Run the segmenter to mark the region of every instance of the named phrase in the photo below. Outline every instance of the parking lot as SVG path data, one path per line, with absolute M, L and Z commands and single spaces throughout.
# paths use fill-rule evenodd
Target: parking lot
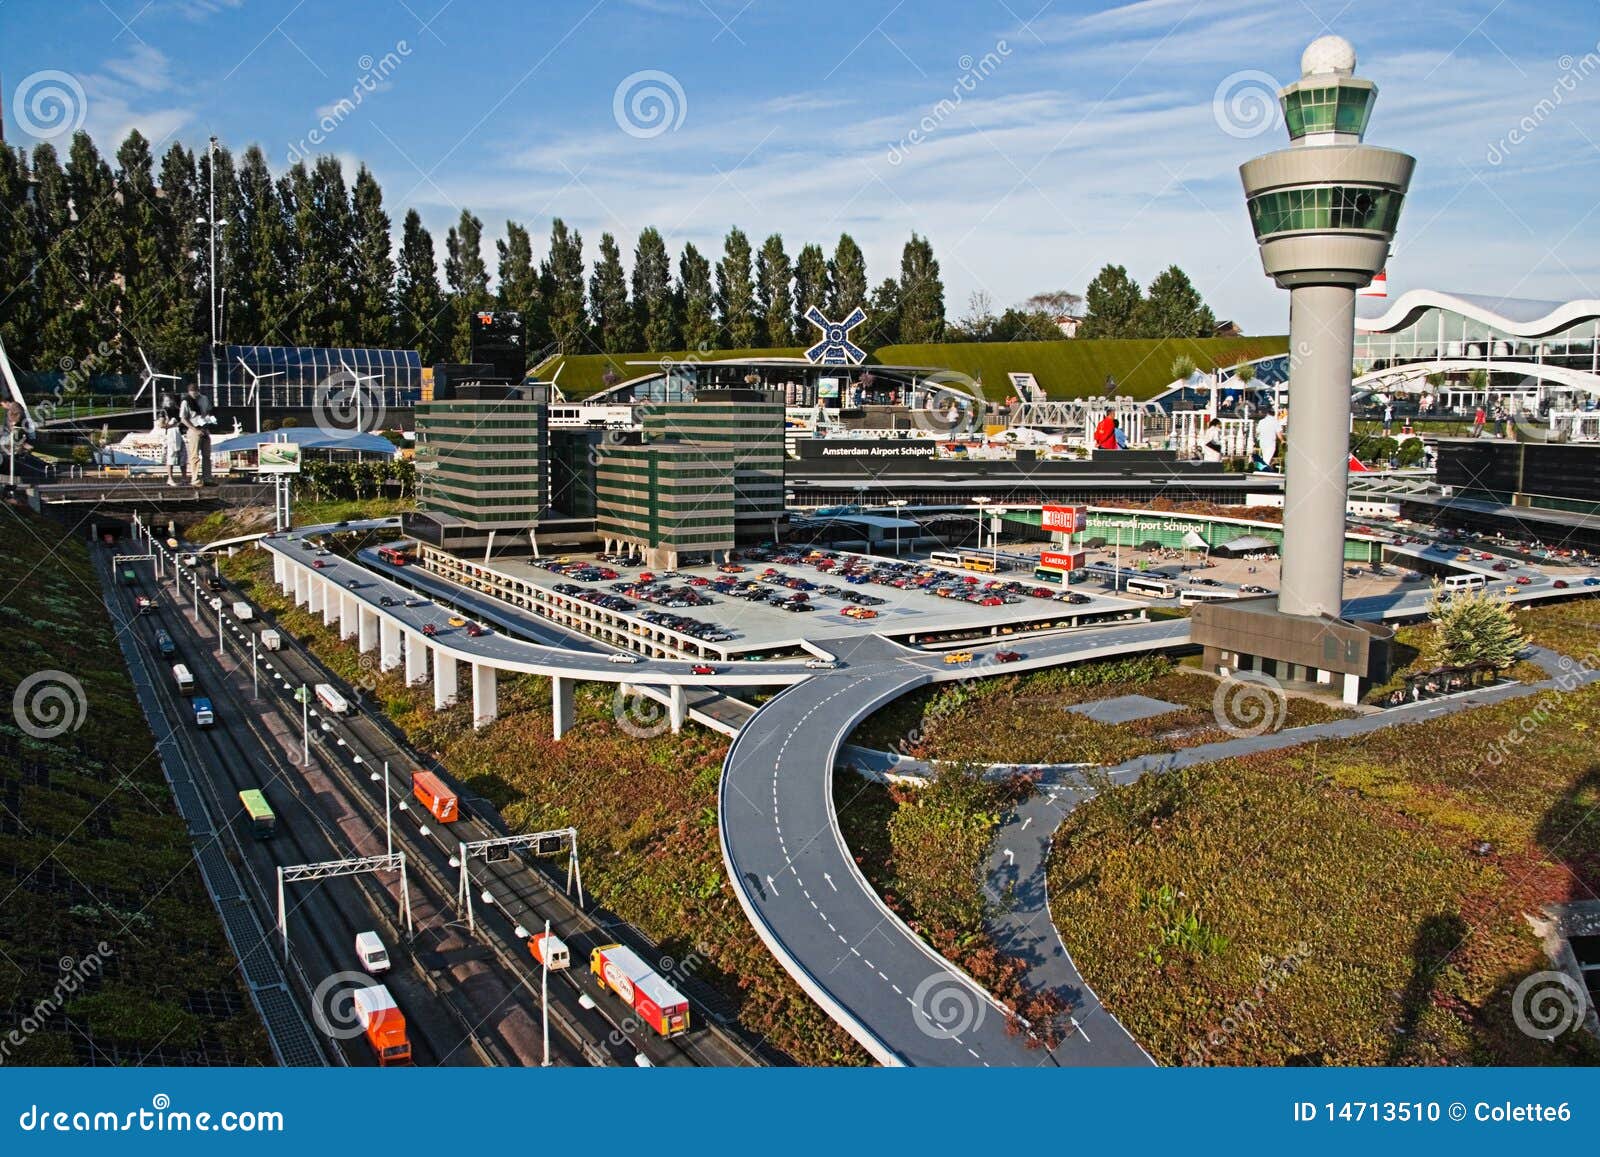
M 1140 613 L 1144 604 L 1087 587 L 1062 588 L 1037 582 L 1024 572 L 987 576 L 921 563 L 798 547 L 790 549 L 746 549 L 726 564 L 690 566 L 671 572 L 648 571 L 637 557 L 573 553 L 551 558 L 500 558 L 473 570 L 502 575 L 516 584 L 541 588 L 624 619 L 688 636 L 699 643 L 695 653 L 731 659 L 775 657 L 800 653 L 802 640 L 845 640 L 858 634 L 882 633 L 918 645 L 933 645 L 1066 627 Z

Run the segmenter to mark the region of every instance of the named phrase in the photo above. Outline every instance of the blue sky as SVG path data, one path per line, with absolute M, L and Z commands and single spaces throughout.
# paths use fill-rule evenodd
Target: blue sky
M 1392 294 L 1417 286 L 1541 299 L 1600 295 L 1600 9 L 1590 0 L 1448 0 L 1426 4 L 1365 0 L 1151 0 L 1119 5 L 1036 0 L 577 0 L 513 4 L 476 0 L 0 0 L 0 64 L 7 141 L 22 144 L 80 118 L 109 153 L 128 128 L 198 146 L 213 132 L 237 150 L 258 141 L 280 173 L 295 149 L 366 163 L 380 176 L 394 220 L 415 206 L 438 236 L 465 206 L 482 218 L 492 239 L 512 217 L 545 236 L 552 214 L 582 229 L 590 257 L 601 230 L 616 232 L 627 255 L 642 225 L 715 250 L 730 223 L 759 238 L 781 231 L 791 251 L 849 230 L 865 248 L 873 281 L 898 272 L 899 248 L 912 229 L 930 236 L 943 266 L 949 316 L 959 316 L 977 289 L 1003 307 L 1042 289 L 1081 289 L 1105 261 L 1123 262 L 1141 283 L 1172 261 L 1186 268 L 1217 311 L 1255 332 L 1285 331 L 1287 302 L 1261 274 L 1238 187 L 1237 164 L 1286 141 L 1280 123 L 1259 131 L 1247 118 L 1264 88 L 1294 79 L 1303 45 L 1329 29 L 1350 38 L 1381 95 L 1368 141 L 1415 152 L 1420 162 L 1389 272 Z

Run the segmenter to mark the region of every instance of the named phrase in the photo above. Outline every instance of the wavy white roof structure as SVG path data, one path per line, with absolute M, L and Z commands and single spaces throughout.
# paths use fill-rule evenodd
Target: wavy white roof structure
M 1403 294 L 1378 316 L 1357 317 L 1357 331 L 1364 333 L 1388 333 L 1400 330 L 1413 323 L 1421 313 L 1432 307 L 1460 314 L 1513 336 L 1535 338 L 1546 336 L 1585 321 L 1600 319 L 1600 299 L 1590 298 L 1564 302 L 1556 302 L 1447 293 L 1428 289 L 1414 289 Z

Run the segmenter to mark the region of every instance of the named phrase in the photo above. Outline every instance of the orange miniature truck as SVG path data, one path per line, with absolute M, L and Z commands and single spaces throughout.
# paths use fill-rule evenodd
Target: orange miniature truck
M 411 1045 L 407 1037 L 405 1019 L 385 985 L 376 985 L 354 992 L 354 1005 L 366 1036 L 376 1055 L 380 1066 L 409 1065 L 413 1062 Z

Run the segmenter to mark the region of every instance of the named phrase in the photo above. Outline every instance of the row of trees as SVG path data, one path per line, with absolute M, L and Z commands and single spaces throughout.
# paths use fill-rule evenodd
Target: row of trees
M 1218 321 L 1186 273 L 1173 264 L 1152 279 L 1147 290 L 1143 290 L 1122 265 L 1106 264 L 1087 287 L 1084 297 L 1086 312 L 1078 336 L 1085 338 L 1153 338 L 1213 336 Z
M 830 251 L 808 242 L 792 257 L 776 232 L 757 245 L 738 227 L 728 231 L 719 257 L 686 243 L 674 260 L 660 231 L 648 226 L 635 237 L 629 274 L 617 236 L 603 232 L 591 267 L 581 234 L 557 217 L 541 260 L 526 226 L 510 220 L 497 249 L 493 291 L 481 220 L 466 209 L 444 237 L 442 255 L 414 209 L 404 214 L 397 250 L 380 183 L 363 165 L 349 184 L 336 157 L 302 160 L 275 177 L 260 147 L 250 146 L 237 163 L 226 147 L 197 153 L 175 141 L 157 161 L 147 139 L 135 129 L 108 162 L 87 133 L 75 133 L 64 161 L 48 141 L 31 151 L 0 147 L 0 205 L 6 242 L 0 246 L 0 333 L 18 366 L 93 374 L 137 371 L 139 346 L 162 368 L 181 371 L 195 364 L 209 333 L 209 262 L 213 228 L 222 294 L 222 337 L 241 344 L 411 347 L 427 362 L 467 358 L 470 315 L 493 306 L 522 311 L 531 350 L 555 343 L 567 352 L 793 347 L 817 338 L 804 314 L 814 305 L 835 319 L 864 304 L 869 322 L 852 335 L 861 346 L 963 340 L 1009 340 L 1059 338 L 1054 319 L 1081 303 L 1072 292 L 1041 294 L 996 318 L 984 294 L 957 326 L 947 327 L 940 264 L 927 238 L 913 234 L 903 247 L 899 275 L 871 283 L 862 249 L 844 233 Z M 1186 276 L 1174 266 L 1156 278 L 1145 295 L 1120 266 L 1107 266 L 1089 287 L 1084 335 L 1112 337 L 1209 334 L 1213 319 Z M 215 215 L 210 211 L 215 164 Z
M 616 236 L 602 233 L 592 267 L 586 263 L 583 236 L 557 217 L 541 261 L 526 226 L 511 220 L 497 249 L 493 292 L 481 220 L 465 209 L 444 238 L 442 255 L 415 210 L 405 212 L 397 252 L 380 184 L 363 165 L 351 184 L 334 156 L 301 161 L 274 177 L 259 146 L 250 146 L 237 163 L 226 148 L 198 153 L 174 142 L 157 162 L 147 139 L 135 129 L 108 162 L 87 133 L 75 133 L 64 161 L 47 141 L 32 150 L 0 149 L 0 203 L 7 243 L 0 247 L 0 334 L 20 366 L 96 373 L 136 371 L 138 346 L 166 369 L 193 366 L 209 333 L 210 196 L 215 163 L 216 228 L 223 337 L 241 343 L 415 347 L 426 362 L 467 356 L 469 318 L 491 306 L 522 311 L 531 350 L 556 342 L 567 352 L 788 347 L 816 340 L 804 313 L 814 305 L 836 318 L 863 304 L 870 310 L 867 344 L 939 341 L 945 336 L 944 289 L 931 243 L 915 233 L 904 246 L 900 274 L 870 285 L 864 252 L 848 233 L 828 251 L 808 243 L 792 258 L 776 232 L 756 246 L 740 228 L 729 230 L 719 257 L 686 243 L 674 261 L 659 230 L 647 226 L 635 240 L 629 277 Z

